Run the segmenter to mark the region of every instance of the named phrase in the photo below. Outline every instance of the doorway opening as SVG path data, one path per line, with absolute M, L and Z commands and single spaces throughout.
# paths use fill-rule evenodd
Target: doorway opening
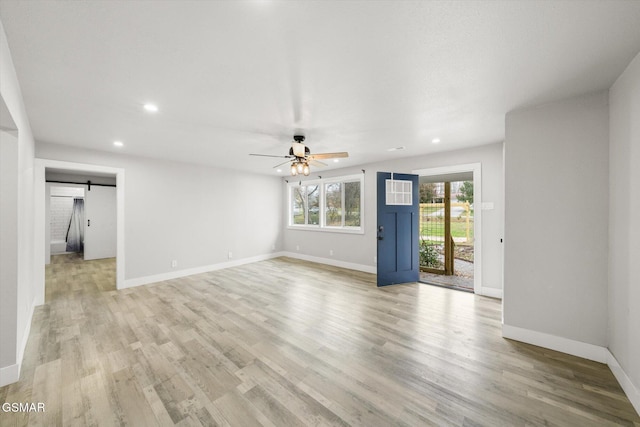
M 474 209 L 480 206 L 480 164 L 472 164 L 415 171 L 420 177 L 419 182 L 420 211 L 419 215 L 420 275 L 420 282 L 471 292 L 480 292 L 481 287 L 480 280 L 480 248 L 479 229 L 481 209 Z
M 73 292 L 90 292 L 116 290 L 116 239 L 117 235 L 116 182 L 116 174 L 79 172 L 52 168 L 45 168 L 46 192 L 46 243 L 47 255 L 45 259 L 45 302 L 51 303 L 57 297 Z
M 434 178 L 422 177 L 420 184 L 420 281 L 433 284 L 452 287 L 467 291 L 473 292 L 474 286 L 474 254 L 473 231 L 474 214 L 473 203 L 473 184 L 471 175 L 471 180 L 459 181 L 439 181 L 433 182 Z
M 88 289 L 107 290 L 121 289 L 125 287 L 124 269 L 125 265 L 124 240 L 124 169 L 111 167 L 36 158 L 34 175 L 35 181 L 35 222 L 34 233 L 36 242 L 34 280 L 36 287 L 36 306 L 50 301 L 49 282 L 57 279 L 56 286 L 50 289 L 65 292 L 76 292 Z M 62 250 L 61 244 L 54 245 L 52 256 L 51 203 L 51 187 L 72 187 L 84 189 L 84 218 L 83 223 L 84 237 L 78 241 L 83 244 L 82 249 L 68 250 L 65 242 L 64 253 L 56 254 Z M 53 271 L 63 274 L 55 278 L 49 276 Z M 102 197 L 106 191 L 107 197 Z

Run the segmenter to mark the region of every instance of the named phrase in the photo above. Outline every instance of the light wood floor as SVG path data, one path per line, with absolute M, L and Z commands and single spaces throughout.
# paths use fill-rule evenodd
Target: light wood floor
M 36 309 L 19 382 L 0 389 L 0 402 L 45 402 L 47 412 L 15 415 L 0 413 L 0 425 L 220 425 L 243 426 L 336 425 L 391 426 L 455 425 L 518 426 L 549 425 L 578 426 L 640 425 L 640 419 L 605 365 L 500 338 L 501 301 L 422 284 L 399 285 L 377 289 L 372 275 L 282 258 L 121 291 L 113 290 L 115 262 L 107 260 L 80 263 L 70 257 L 57 257 L 47 271 L 47 304 Z

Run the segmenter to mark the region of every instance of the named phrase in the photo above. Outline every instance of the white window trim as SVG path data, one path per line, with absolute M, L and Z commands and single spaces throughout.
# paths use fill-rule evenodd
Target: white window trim
M 364 234 L 364 224 L 365 218 L 364 203 L 365 185 L 364 174 L 356 174 L 354 175 L 340 176 L 291 182 L 287 183 L 287 207 L 286 211 L 287 217 L 287 229 L 297 230 L 327 232 L 353 234 Z M 325 185 L 337 182 L 345 183 L 350 182 L 360 182 L 360 227 L 342 226 L 326 226 L 326 212 Z M 318 185 L 320 193 L 319 198 L 319 225 L 299 224 L 293 224 L 292 203 L 292 188 L 300 185 Z M 344 206 L 344 189 L 342 192 L 342 206 Z

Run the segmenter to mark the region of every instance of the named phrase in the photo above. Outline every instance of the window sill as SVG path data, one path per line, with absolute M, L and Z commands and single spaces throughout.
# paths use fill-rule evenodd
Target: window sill
M 286 227 L 289 230 L 306 231 L 325 232 L 334 233 L 351 234 L 355 234 L 364 235 L 364 228 L 355 228 L 351 229 L 347 228 L 322 227 L 314 226 L 294 225 L 290 225 Z

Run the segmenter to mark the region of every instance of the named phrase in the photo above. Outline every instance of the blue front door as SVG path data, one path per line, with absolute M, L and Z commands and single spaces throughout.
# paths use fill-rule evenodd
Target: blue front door
M 407 174 L 393 174 L 385 172 L 377 172 L 377 285 L 380 286 L 419 281 L 419 230 L 419 197 L 418 176 Z

